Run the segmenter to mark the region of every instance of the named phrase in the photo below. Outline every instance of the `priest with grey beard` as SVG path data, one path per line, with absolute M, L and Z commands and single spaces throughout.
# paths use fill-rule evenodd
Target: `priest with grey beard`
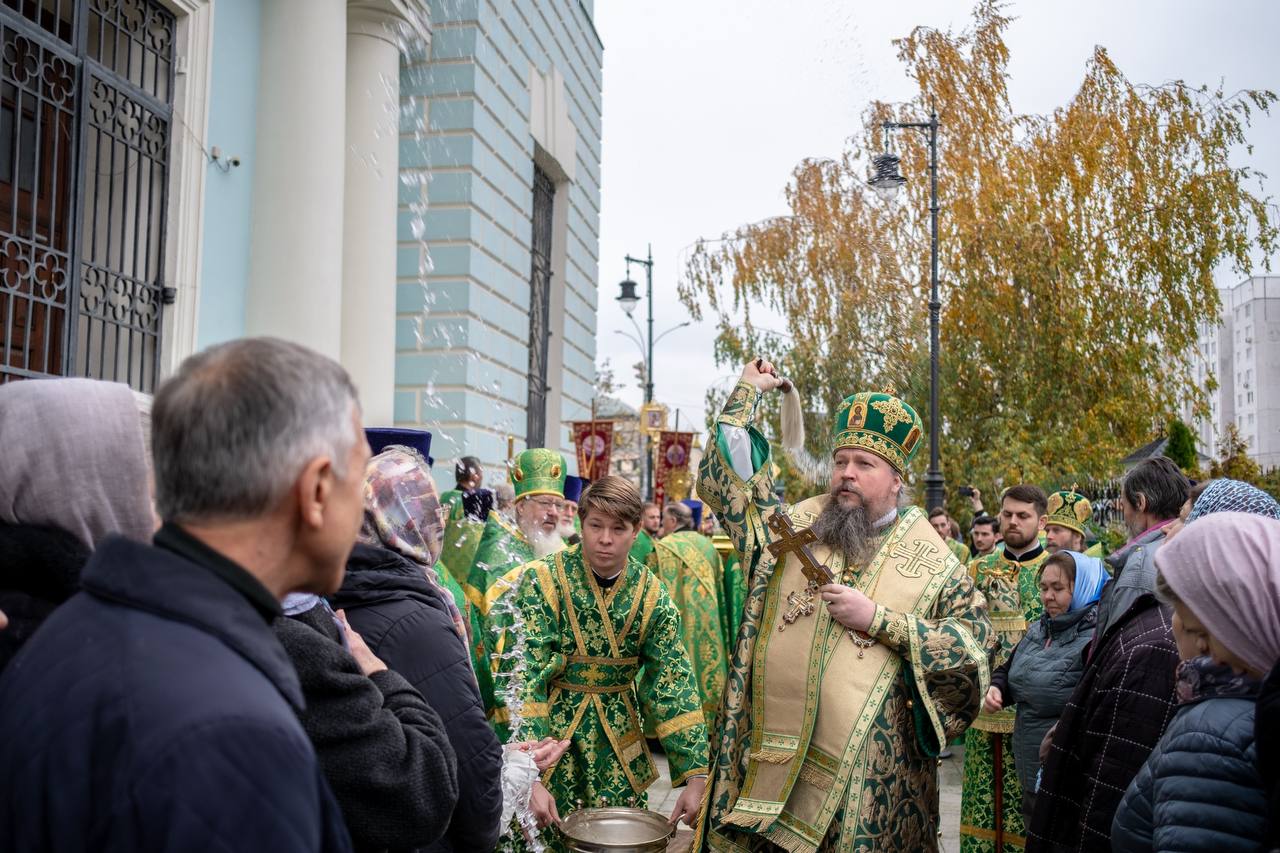
M 763 394 L 787 386 L 767 360 L 747 364 L 710 437 L 699 473 L 698 495 L 720 517 L 740 556 L 750 584 L 712 743 L 710 792 L 693 849 L 817 851 L 892 850 L 938 850 L 937 756 L 946 743 L 965 731 L 977 715 L 989 681 L 988 659 L 994 640 L 985 600 L 920 508 L 904 505 L 911 460 L 924 441 L 923 424 L 915 410 L 891 391 L 850 394 L 836 410 L 830 446 L 832 469 L 829 491 L 791 506 L 782 505 L 774 493 L 770 443 L 756 427 L 756 411 Z M 794 424 L 801 400 L 792 387 L 783 404 Z

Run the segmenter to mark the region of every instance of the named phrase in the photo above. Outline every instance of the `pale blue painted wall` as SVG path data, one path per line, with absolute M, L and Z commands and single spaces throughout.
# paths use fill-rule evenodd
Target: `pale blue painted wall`
M 239 156 L 243 165 L 226 173 L 210 162 L 207 167 L 205 195 L 202 273 L 197 338 L 199 348 L 244 335 L 245 323 L 245 297 L 249 273 L 251 209 L 260 49 L 261 0 L 218 0 L 215 5 L 208 128 L 206 148 L 219 147 L 224 157 Z
M 564 76 L 570 119 L 577 132 L 575 178 L 555 201 L 568 207 L 563 375 L 547 377 L 563 391 L 561 416 L 548 418 L 547 444 L 562 447 L 574 468 L 563 420 L 588 417 L 594 374 L 598 264 L 603 49 L 590 18 L 591 4 L 573 0 L 431 0 L 432 42 L 429 58 L 408 63 L 401 73 L 401 94 L 406 110 L 400 149 L 401 186 L 398 258 L 396 424 L 431 429 L 440 482 L 452 483 L 450 460 L 465 452 L 494 467 L 506 458 L 506 434 L 514 434 L 521 450 L 526 423 L 530 252 L 534 140 L 530 128 L 529 67 L 545 74 L 554 66 Z M 414 237 L 415 209 L 426 201 L 424 241 Z M 422 287 L 423 243 L 432 263 Z M 425 129 L 414 121 L 426 111 Z

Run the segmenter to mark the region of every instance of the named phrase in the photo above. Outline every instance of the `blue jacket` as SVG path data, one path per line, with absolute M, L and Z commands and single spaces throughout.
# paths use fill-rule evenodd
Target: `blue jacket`
M 1266 831 L 1267 815 L 1266 797 L 1255 765 L 1254 722 L 1256 704 L 1254 698 L 1218 697 L 1183 706 L 1172 720 L 1155 750 L 1129 787 L 1116 814 L 1112 830 L 1112 849 L 1118 853 L 1161 851 L 1227 853 L 1260 851 Z
M 340 813 L 296 714 L 303 702 L 296 673 L 267 621 L 245 596 L 207 567 L 159 548 L 112 537 L 101 545 L 84 570 L 82 589 L 50 616 L 0 677 L 0 844 L 7 850 L 78 851 L 347 851 L 351 844 Z

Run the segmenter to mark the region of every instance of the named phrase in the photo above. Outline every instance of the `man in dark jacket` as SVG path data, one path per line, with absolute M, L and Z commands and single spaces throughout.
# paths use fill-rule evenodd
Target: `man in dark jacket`
M 458 800 L 444 837 L 429 849 L 436 851 L 489 851 L 495 847 L 501 827 L 502 795 L 500 780 L 502 749 L 485 715 L 465 642 L 459 635 L 442 596 L 423 574 L 423 568 L 394 552 L 374 545 L 357 544 L 351 556 L 341 590 L 331 598 L 377 657 L 420 692 L 442 719 L 457 758 Z
M 300 717 L 339 804 L 357 851 L 403 850 L 424 847 L 444 835 L 459 795 L 454 752 L 439 716 L 415 689 L 371 652 L 358 633 L 342 624 L 317 596 L 296 595 L 285 598 L 286 618 L 276 619 L 275 631 L 298 672 L 307 705 Z
M 243 339 L 216 347 L 187 360 L 157 394 L 152 411 L 156 501 L 165 524 L 151 545 L 110 537 L 97 548 L 82 577 L 82 589 L 51 616 L 0 677 L 0 841 L 9 850 L 76 851 L 346 851 L 351 840 L 298 717 L 304 703 L 296 673 L 270 626 L 290 591 L 335 591 L 361 520 L 363 469 L 370 453 L 360 428 L 355 390 L 339 365 L 305 348 L 272 339 Z
M 1026 846 L 1027 851 L 1089 851 L 1110 849 L 1111 824 L 1122 796 L 1161 737 L 1176 708 L 1175 683 L 1179 656 L 1172 636 L 1172 612 L 1150 593 L 1140 596 L 1091 647 L 1093 654 L 1057 725 L 1045 760 Z

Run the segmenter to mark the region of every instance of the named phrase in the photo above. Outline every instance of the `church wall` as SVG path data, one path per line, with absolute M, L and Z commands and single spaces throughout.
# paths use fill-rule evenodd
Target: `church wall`
M 196 345 L 198 349 L 244 335 L 245 325 L 245 301 L 249 270 L 250 231 L 260 46 L 261 0 L 219 0 L 214 6 L 214 31 L 207 134 L 208 146 L 217 145 L 224 158 L 239 156 L 242 165 L 225 172 L 215 163 L 207 163 L 204 206 L 204 238 Z
M 565 421 L 588 417 L 594 375 L 599 222 L 602 48 L 589 18 L 589 6 L 572 0 L 438 0 L 431 3 L 432 44 L 429 56 L 404 65 L 401 75 L 400 214 L 397 237 L 396 424 L 432 429 L 437 478 L 447 486 L 452 482 L 452 460 L 464 452 L 478 456 L 496 475 L 507 455 L 507 435 L 514 435 L 517 451 L 525 446 L 534 157 L 536 139 L 543 168 L 557 181 L 552 289 L 551 360 L 547 443 L 574 459 Z

